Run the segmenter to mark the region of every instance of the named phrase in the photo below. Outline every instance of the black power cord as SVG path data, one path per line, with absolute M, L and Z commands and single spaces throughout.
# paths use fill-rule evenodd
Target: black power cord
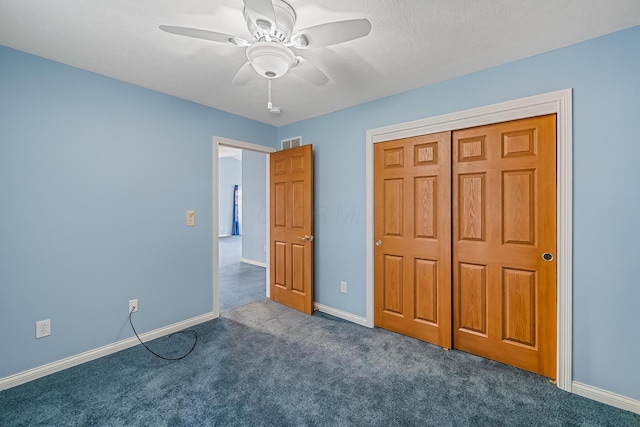
M 192 333 L 195 338 L 194 343 L 190 350 L 187 353 L 180 357 L 174 358 L 168 358 L 163 356 L 156 353 L 147 346 L 140 338 L 132 322 L 132 313 L 134 312 L 135 308 L 130 311 L 129 316 L 129 321 L 133 331 L 139 341 L 149 352 L 158 357 L 164 360 L 171 361 L 175 361 L 180 360 L 188 356 L 194 349 L 197 343 L 198 339 L 198 335 L 196 331 L 192 330 L 185 330 L 170 334 L 165 338 L 167 339 L 176 334 L 183 333 Z

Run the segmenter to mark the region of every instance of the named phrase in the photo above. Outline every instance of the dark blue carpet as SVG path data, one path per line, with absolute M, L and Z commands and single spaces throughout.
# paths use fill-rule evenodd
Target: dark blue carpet
M 266 270 L 265 268 L 241 262 L 242 254 L 242 236 L 228 236 L 219 239 L 219 308 L 221 312 L 258 300 L 266 296 Z
M 561 391 L 542 377 L 458 351 L 450 351 L 380 329 L 369 329 L 319 313 L 308 316 L 265 299 L 226 312 L 219 319 L 196 326 L 200 339 L 192 355 L 178 362 L 168 362 L 158 359 L 139 346 L 0 392 L 0 426 L 68 425 L 102 426 L 468 426 L 640 426 L 640 416 Z M 192 337 L 184 334 L 148 343 L 155 350 L 176 355 L 190 347 Z

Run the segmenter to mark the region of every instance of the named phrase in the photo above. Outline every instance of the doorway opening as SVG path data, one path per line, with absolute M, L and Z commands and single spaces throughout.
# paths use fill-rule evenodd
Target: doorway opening
M 269 162 L 268 153 L 276 150 L 272 148 L 214 136 L 213 143 L 213 300 L 214 314 L 217 318 L 221 312 L 246 304 L 269 295 L 269 208 L 269 190 L 268 186 Z

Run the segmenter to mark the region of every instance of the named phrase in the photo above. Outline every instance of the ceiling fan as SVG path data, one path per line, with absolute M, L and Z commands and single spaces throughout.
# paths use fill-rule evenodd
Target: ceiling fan
M 283 0 L 244 0 L 244 16 L 249 31 L 253 38 L 252 43 L 236 36 L 202 29 L 176 26 L 162 25 L 158 27 L 165 32 L 239 46 L 246 47 L 247 62 L 242 66 L 233 79 L 232 85 L 237 86 L 247 83 L 251 78 L 256 73 L 270 80 L 281 77 L 293 69 L 298 76 L 316 85 L 324 85 L 330 80 L 317 66 L 295 54 L 293 49 L 304 49 L 329 46 L 355 39 L 368 35 L 371 29 L 371 23 L 366 19 L 354 19 L 327 23 L 305 28 L 292 34 L 296 21 L 296 14 L 293 8 Z

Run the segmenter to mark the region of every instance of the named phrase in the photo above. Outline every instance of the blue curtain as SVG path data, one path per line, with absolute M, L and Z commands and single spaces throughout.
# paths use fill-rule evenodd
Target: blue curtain
M 234 203 L 233 214 L 232 235 L 239 235 L 239 228 L 238 207 L 238 194 L 239 190 L 238 185 L 234 185 Z

